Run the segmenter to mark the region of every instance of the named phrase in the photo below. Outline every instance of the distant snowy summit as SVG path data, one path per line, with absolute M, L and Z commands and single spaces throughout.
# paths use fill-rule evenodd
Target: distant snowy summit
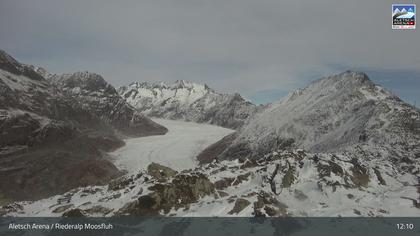
M 119 94 L 130 104 L 142 112 L 142 113 L 151 117 L 190 121 L 201 123 L 208 123 L 218 125 L 223 127 L 236 129 L 242 126 L 259 108 L 238 94 L 221 94 L 216 92 L 207 85 L 199 84 L 183 80 L 179 80 L 172 84 L 158 83 L 136 82 L 118 89 Z

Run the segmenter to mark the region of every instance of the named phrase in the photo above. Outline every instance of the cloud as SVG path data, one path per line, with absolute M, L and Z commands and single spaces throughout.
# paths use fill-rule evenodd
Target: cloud
M 338 71 L 336 67 L 373 70 L 405 70 L 419 73 L 419 31 L 391 31 L 391 1 L 331 1 L 227 0 L 206 1 L 202 0 L 171 0 L 129 1 L 79 0 L 67 1 L 45 0 L 6 0 L 1 3 L 0 11 L 1 47 L 22 61 L 44 66 L 56 73 L 89 70 L 103 74 L 106 79 L 117 86 L 134 81 L 149 81 L 185 79 L 206 83 L 218 90 L 226 92 L 240 92 L 249 97 L 262 91 L 272 89 L 288 90 L 305 85 L 308 81 Z

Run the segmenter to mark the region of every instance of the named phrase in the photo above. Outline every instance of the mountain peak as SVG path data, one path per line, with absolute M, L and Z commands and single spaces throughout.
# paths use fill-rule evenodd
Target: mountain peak
M 52 76 L 54 75 L 49 72 L 49 71 L 42 67 L 32 65 L 28 64 L 23 65 L 31 69 L 46 79 L 47 79 Z
M 80 71 L 69 75 L 76 77 L 80 79 L 89 80 L 104 80 L 102 76 L 96 73 L 91 72 L 87 71 Z
M 370 80 L 367 74 L 363 72 L 357 71 L 348 70 L 338 75 L 344 79 L 353 79 L 359 82 L 363 82 L 370 81 Z
M 0 69 L 7 71 L 13 74 L 19 75 L 23 75 L 31 79 L 40 81 L 44 80 L 44 77 L 35 71 L 30 67 L 20 63 L 15 59 L 4 51 L 0 49 Z
M 339 152 L 351 150 L 357 147 L 362 147 L 371 153 L 382 152 L 388 157 L 392 154 L 389 144 L 398 140 L 409 140 L 408 143 L 415 143 L 415 136 L 420 134 L 412 127 L 417 127 L 419 112 L 403 102 L 399 98 L 380 86 L 373 83 L 364 72 L 348 71 L 321 79 L 312 83 L 304 89 L 293 92 L 279 102 L 271 104 L 267 109 L 250 120 L 246 126 L 242 128 L 232 146 L 225 152 L 229 153 L 240 145 L 248 145 L 250 156 L 255 158 L 275 149 L 293 146 L 314 152 Z M 407 154 L 405 144 L 391 146 L 400 153 L 399 157 Z
M 188 89 L 198 89 L 206 91 L 214 91 L 206 84 L 201 84 L 185 80 L 176 80 L 170 87 L 177 89 L 183 88 Z
M 0 49 L 0 65 L 7 64 L 5 63 L 16 65 L 14 66 L 18 66 L 20 63 L 13 58 L 13 57 L 8 54 L 3 50 Z
M 76 72 L 72 74 L 55 75 L 50 78 L 51 82 L 59 85 L 64 88 L 75 89 L 73 88 L 94 92 L 101 90 L 103 90 L 110 94 L 117 94 L 116 90 L 109 84 L 105 80 L 101 75 L 87 71 L 83 71 L 79 72 Z
M 378 90 L 385 95 L 391 95 L 389 92 L 381 88 L 376 88 L 376 86 L 369 78 L 366 73 L 362 72 L 348 70 L 344 72 L 319 79 L 312 82 L 307 87 L 302 89 L 298 89 L 290 93 L 284 98 L 276 103 L 283 103 L 303 97 L 311 97 L 311 99 L 328 96 L 337 96 L 340 94 L 344 94 L 353 95 L 357 94 L 361 91 L 368 94 L 378 92 Z M 377 94 L 368 97 L 373 97 Z
M 316 80 L 310 84 L 315 84 L 321 82 L 325 83 L 326 82 L 334 84 L 337 83 L 343 83 L 360 84 L 358 85 L 367 84 L 373 84 L 366 73 L 358 71 L 348 70 L 343 72 L 329 76 Z

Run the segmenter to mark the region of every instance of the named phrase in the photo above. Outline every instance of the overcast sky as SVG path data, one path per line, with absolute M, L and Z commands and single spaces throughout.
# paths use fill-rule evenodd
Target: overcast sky
M 86 70 L 98 73 L 115 86 L 123 85 L 135 81 L 171 81 L 182 79 L 204 83 L 221 92 L 239 92 L 256 103 L 267 102 L 277 99 L 293 89 L 305 86 L 309 81 L 334 73 L 349 69 L 365 71 L 376 82 L 392 90 L 408 102 L 420 104 L 420 29 L 412 31 L 391 30 L 391 0 L 341 0 L 309 0 L 305 1 L 293 0 L 166 0 L 134 1 L 116 0 L 112 1 L 96 0 L 0 0 L 0 47 L 22 62 L 42 66 L 54 73 L 67 73 Z M 419 6 L 420 0 L 414 0 Z

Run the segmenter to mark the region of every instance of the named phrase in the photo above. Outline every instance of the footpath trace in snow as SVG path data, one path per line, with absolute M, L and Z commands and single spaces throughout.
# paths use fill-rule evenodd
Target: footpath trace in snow
M 116 166 L 131 173 L 136 173 L 140 170 L 146 169 L 148 165 L 154 162 L 171 168 L 178 171 L 193 168 L 198 164 L 195 158 L 200 152 L 210 145 L 218 141 L 225 136 L 235 131 L 228 129 L 212 125 L 189 122 L 178 121 L 159 119 L 154 119 L 154 121 L 166 127 L 170 131 L 164 135 L 135 138 L 125 140 L 126 145 L 110 154 L 115 158 Z

